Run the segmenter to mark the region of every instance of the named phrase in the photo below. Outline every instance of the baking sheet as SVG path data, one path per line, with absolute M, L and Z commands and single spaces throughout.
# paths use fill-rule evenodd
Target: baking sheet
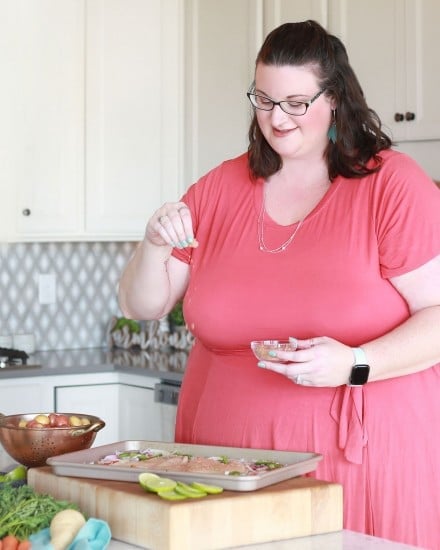
M 181 444 L 177 443 L 140 440 L 127 440 L 65 454 L 47 459 L 47 464 L 51 466 L 56 475 L 121 481 L 138 482 L 139 473 L 149 470 L 146 462 L 145 469 L 106 465 L 92 464 L 100 459 L 117 451 L 141 450 L 147 448 L 205 457 L 218 456 L 226 456 L 231 459 L 260 460 L 266 460 L 279 462 L 286 465 L 280 468 L 250 476 L 229 476 L 221 474 L 185 472 L 168 470 L 164 473 L 156 470 L 151 471 L 172 479 L 189 483 L 196 481 L 220 486 L 227 490 L 240 491 L 253 491 L 315 470 L 323 455 L 315 453 L 281 451 L 213 446 Z

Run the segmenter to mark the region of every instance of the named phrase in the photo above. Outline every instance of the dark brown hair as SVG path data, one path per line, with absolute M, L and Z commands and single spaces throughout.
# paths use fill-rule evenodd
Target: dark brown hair
M 350 65 L 345 46 L 338 38 L 330 34 L 317 22 L 309 20 L 305 22 L 284 24 L 273 30 L 266 38 L 257 56 L 256 65 L 260 64 L 280 66 L 310 66 L 316 73 L 321 89 L 325 89 L 325 94 L 334 99 L 336 106 L 336 124 L 337 138 L 335 143 L 329 142 L 324 154 L 328 167 L 329 176 L 332 181 L 338 174 L 347 177 L 359 177 L 378 170 L 380 166 L 378 155 L 380 151 L 391 147 L 392 141 L 382 130 L 382 125 L 377 113 L 368 107 L 363 92 L 356 76 Z M 268 177 L 278 171 L 282 166 L 282 159 L 269 145 L 261 132 L 254 114 L 249 131 L 249 166 L 252 177 Z M 372 164 L 367 165 L 371 159 L 376 161 Z

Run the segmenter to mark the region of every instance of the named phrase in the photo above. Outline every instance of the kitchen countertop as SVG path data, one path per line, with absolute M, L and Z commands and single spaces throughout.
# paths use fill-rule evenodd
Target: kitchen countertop
M 236 547 L 245 550 L 324 550 L 414 550 L 419 548 L 411 546 L 351 531 L 344 530 L 338 532 L 286 540 L 261 544 Z M 135 550 L 141 548 L 114 540 L 112 540 L 107 550 Z
M 36 352 L 29 357 L 26 365 L 9 366 L 0 369 L 0 379 L 42 376 L 47 376 L 71 374 L 120 372 L 133 373 L 173 381 L 181 381 L 185 368 L 188 354 L 184 351 L 179 351 L 171 349 L 151 350 L 141 350 L 137 351 L 115 348 L 111 349 L 105 348 L 89 348 L 85 349 L 45 351 Z

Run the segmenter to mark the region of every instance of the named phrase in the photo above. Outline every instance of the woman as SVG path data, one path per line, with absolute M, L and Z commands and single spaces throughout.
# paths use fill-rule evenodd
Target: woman
M 220 165 L 190 187 L 181 201 L 162 205 L 148 222 L 145 237 L 123 274 L 120 285 L 120 303 L 125 315 L 140 319 L 161 318 L 183 297 L 186 322 L 197 339 L 188 361 L 179 402 L 175 440 L 192 443 L 317 452 L 324 456 L 315 474 L 319 478 L 344 484 L 344 527 L 429 549 L 439 549 L 440 487 L 440 398 L 440 192 L 412 159 L 393 150 L 376 114 L 368 108 L 342 43 L 313 21 L 283 25 L 268 35 L 256 59 L 255 82 L 247 94 L 254 108 L 248 153 Z M 271 361 L 257 364 L 249 348 L 250 340 L 282 338 L 295 337 L 297 351 L 280 353 Z

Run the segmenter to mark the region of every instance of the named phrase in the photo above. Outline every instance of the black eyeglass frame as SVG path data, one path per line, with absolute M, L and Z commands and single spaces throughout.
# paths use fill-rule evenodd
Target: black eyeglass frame
M 305 102 L 296 102 L 298 106 L 303 104 L 304 108 L 304 112 L 300 114 L 287 111 L 283 104 L 288 103 L 293 103 L 290 101 L 284 100 L 277 102 L 266 96 L 258 94 L 256 94 L 252 91 L 248 91 L 246 94 L 252 106 L 257 109 L 269 112 L 273 110 L 275 106 L 279 106 L 285 113 L 294 116 L 304 116 L 307 112 L 309 108 L 312 104 L 315 101 L 325 92 L 325 88 L 323 88 L 314 95 L 309 101 Z M 256 98 L 260 97 L 271 102 L 271 108 L 266 108 L 262 107 L 255 104 L 252 98 Z

